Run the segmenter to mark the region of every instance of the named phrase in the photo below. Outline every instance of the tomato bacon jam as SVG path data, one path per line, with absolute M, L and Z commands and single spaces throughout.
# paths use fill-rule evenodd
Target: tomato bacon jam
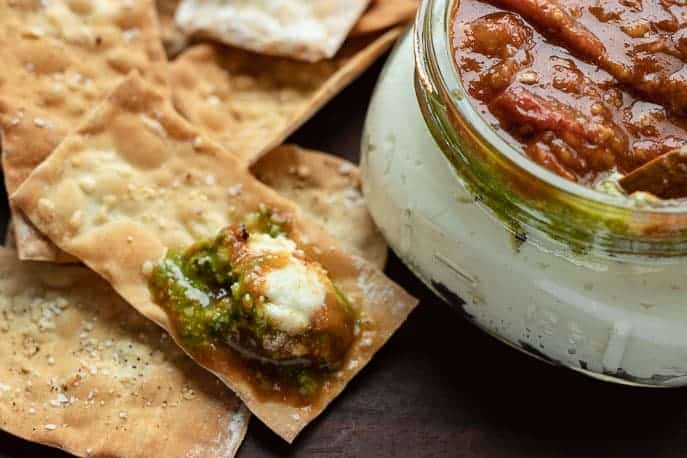
M 666 189 L 666 180 L 681 178 L 681 173 L 663 173 L 676 160 L 655 160 L 682 149 L 687 143 L 687 5 L 684 0 L 489 0 L 459 0 L 454 8 L 451 40 L 454 59 L 468 95 L 483 117 L 509 141 L 532 160 L 563 177 L 593 188 L 610 177 L 625 178 L 625 182 L 640 183 L 630 177 L 635 172 L 643 175 L 644 191 L 652 192 L 651 181 L 661 181 Z M 666 197 L 687 197 L 687 192 L 676 193 L 674 188 Z

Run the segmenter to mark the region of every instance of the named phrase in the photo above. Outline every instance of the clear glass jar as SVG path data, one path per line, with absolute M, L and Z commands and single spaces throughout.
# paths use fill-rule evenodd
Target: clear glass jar
M 423 0 L 419 11 L 414 36 L 405 36 L 386 65 L 369 112 L 363 144 L 363 186 L 372 214 L 396 252 L 435 291 L 462 309 L 479 326 L 504 341 L 531 354 L 605 380 L 645 386 L 679 386 L 687 383 L 687 206 L 605 194 L 570 182 L 535 164 L 502 139 L 468 101 L 450 55 L 449 30 L 452 0 Z

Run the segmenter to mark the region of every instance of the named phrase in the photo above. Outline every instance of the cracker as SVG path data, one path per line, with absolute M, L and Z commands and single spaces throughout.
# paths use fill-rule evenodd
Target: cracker
M 335 58 L 314 64 L 303 63 L 288 59 L 263 56 L 237 49 L 205 44 L 190 48 L 171 64 L 171 80 L 173 87 L 175 105 L 181 114 L 230 152 L 249 163 L 280 144 L 327 102 L 358 76 L 392 45 L 402 30 L 393 29 L 380 36 L 359 38 L 348 42 Z
M 353 28 L 350 35 L 353 36 L 375 32 L 400 24 L 404 24 L 412 20 L 419 4 L 419 0 L 372 0 L 370 6 Z
M 355 165 L 341 158 L 325 153 L 304 149 L 294 145 L 284 145 L 270 152 L 250 168 L 254 176 L 271 188 L 298 205 L 307 217 L 319 224 L 348 251 L 364 258 L 383 270 L 387 257 L 387 247 L 384 239 L 369 215 L 361 189 L 360 172 Z
M 304 2 L 295 2 L 291 0 L 181 0 L 176 12 L 176 23 L 183 31 L 212 38 L 223 43 L 263 54 L 282 56 L 313 62 L 333 57 L 342 45 L 347 35 L 367 6 L 370 0 L 311 0 Z
M 245 435 L 249 414 L 235 395 L 210 374 L 199 369 L 159 327 L 135 312 L 97 275 L 82 267 L 18 261 L 14 251 L 0 247 L 0 344 L 4 362 L 0 369 L 0 428 L 25 439 L 62 449 L 79 456 L 144 457 L 153 452 L 158 456 L 228 457 L 234 455 Z
M 320 396 L 303 406 L 260 398 L 251 379 L 256 375 L 242 366 L 235 352 L 221 346 L 209 355 L 194 358 L 232 388 L 252 411 L 285 440 L 290 441 L 336 397 L 404 321 L 416 304 L 415 300 L 363 259 L 343 252 L 316 224 L 308 223 L 296 206 L 253 178 L 238 160 L 183 119 L 168 101 L 136 75 L 132 75 L 90 116 L 88 121 L 65 140 L 12 197 L 14 203 L 47 235 L 64 250 L 76 256 L 107 279 L 124 298 L 147 317 L 169 331 L 186 351 L 193 353 L 176 332 L 165 309 L 152 300 L 145 273 L 170 248 L 185 247 L 197 240 L 215 236 L 221 228 L 244 220 L 246 216 L 264 205 L 291 220 L 289 235 L 307 254 L 321 263 L 337 286 L 362 314 L 361 334 L 350 349 L 342 369 L 324 385 Z
M 56 147 L 69 130 L 73 129 L 87 112 L 100 101 L 133 69 L 137 69 L 161 86 L 166 84 L 166 59 L 160 43 L 156 16 L 152 0 L 99 0 L 72 2 L 55 0 L 51 2 L 0 0 L 0 39 L 4 45 L 0 49 L 0 58 L 3 68 L 0 90 L 0 128 L 2 132 L 3 166 L 7 191 L 11 194 L 37 165 Z M 61 255 L 14 211 L 19 256 L 24 259 L 57 260 Z

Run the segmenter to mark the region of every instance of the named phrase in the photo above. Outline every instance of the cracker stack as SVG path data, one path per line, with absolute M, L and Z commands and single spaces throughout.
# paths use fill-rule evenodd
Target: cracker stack
M 0 83 L 0 123 L 3 173 L 13 219 L 0 258 L 0 332 L 4 333 L 0 369 L 0 427 L 12 434 L 83 456 L 234 456 L 245 434 L 250 410 L 288 442 L 325 408 L 401 324 L 416 302 L 381 273 L 388 249 L 364 206 L 357 167 L 336 156 L 281 144 L 325 104 L 390 48 L 418 7 L 416 0 L 319 0 L 311 2 L 130 0 L 32 1 L 0 0 L 0 59 L 5 67 Z M 362 335 L 354 342 L 346 363 L 313 403 L 298 406 L 254 396 L 251 377 L 236 369 L 231 351 L 202 358 L 180 338 L 165 310 L 152 300 L 147 281 L 150 266 L 168 251 L 211 236 L 258 207 L 267 206 L 288 215 L 297 245 L 321 265 L 364 317 Z

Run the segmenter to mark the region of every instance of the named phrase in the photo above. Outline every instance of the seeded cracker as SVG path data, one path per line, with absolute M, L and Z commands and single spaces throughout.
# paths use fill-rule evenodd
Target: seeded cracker
M 264 54 L 283 56 L 313 62 L 333 57 L 341 46 L 349 32 L 368 5 L 369 0 L 312 0 L 306 1 L 278 0 L 181 0 L 176 13 L 176 23 L 183 31 L 209 37 L 226 44 Z
M 332 280 L 361 314 L 361 332 L 348 352 L 342 369 L 322 387 L 321 395 L 309 404 L 297 407 L 277 400 L 264 400 L 257 396 L 251 373 L 238 369 L 238 356 L 226 346 L 205 357 L 199 362 L 217 375 L 238 394 L 252 412 L 289 442 L 342 391 L 347 383 L 371 358 L 401 324 L 416 304 L 415 300 L 363 259 L 345 253 L 314 224 L 309 224 L 297 207 L 254 179 L 235 157 L 223 150 L 180 117 L 166 99 L 136 75 L 132 75 L 90 116 L 87 122 L 61 144 L 12 197 L 14 203 L 46 234 L 62 248 L 108 279 L 120 294 L 146 316 L 168 330 L 187 351 L 192 352 L 175 332 L 165 309 L 153 302 L 146 274 L 169 248 L 186 247 L 196 240 L 214 236 L 223 227 L 243 220 L 247 214 L 265 205 L 291 220 L 290 236 L 306 254 L 323 265 Z
M 335 58 L 312 64 L 268 56 L 263 56 L 233 48 L 203 44 L 188 49 L 171 64 L 171 79 L 174 91 L 174 103 L 181 114 L 230 152 L 247 162 L 253 162 L 266 152 L 281 144 L 288 136 L 304 123 L 327 102 L 358 76 L 392 45 L 403 29 L 397 28 L 388 31 L 380 36 L 368 36 L 348 41 Z
M 80 121 L 85 114 L 92 108 L 133 69 L 137 69 L 158 85 L 166 85 L 166 61 L 160 42 L 156 16 L 152 0 L 88 0 L 76 2 L 53 0 L 49 2 L 0 0 L 0 39 L 4 45 L 0 49 L 0 61 L 3 67 L 0 89 L 0 128 L 2 132 L 3 166 L 7 190 L 11 195 L 28 175 Z M 19 254 L 22 259 L 47 260 L 69 260 L 30 226 L 20 214 L 13 212 Z
M 25 439 L 60 448 L 79 456 L 142 457 L 152 455 L 170 457 L 226 457 L 234 455 L 244 437 L 248 421 L 248 413 L 237 398 L 212 375 L 202 370 L 179 350 L 170 338 L 153 323 L 136 313 L 99 277 L 83 267 L 17 261 L 15 252 L 0 247 L 0 339 L 4 364 L 0 368 L 0 428 Z
M 348 251 L 366 259 L 382 270 L 386 262 L 387 252 L 386 242 L 372 220 L 360 190 L 360 173 L 357 167 L 344 159 L 324 153 L 308 150 L 292 145 L 284 145 L 270 152 L 252 166 L 251 172 L 263 183 L 298 205 L 311 220 L 317 222 Z

